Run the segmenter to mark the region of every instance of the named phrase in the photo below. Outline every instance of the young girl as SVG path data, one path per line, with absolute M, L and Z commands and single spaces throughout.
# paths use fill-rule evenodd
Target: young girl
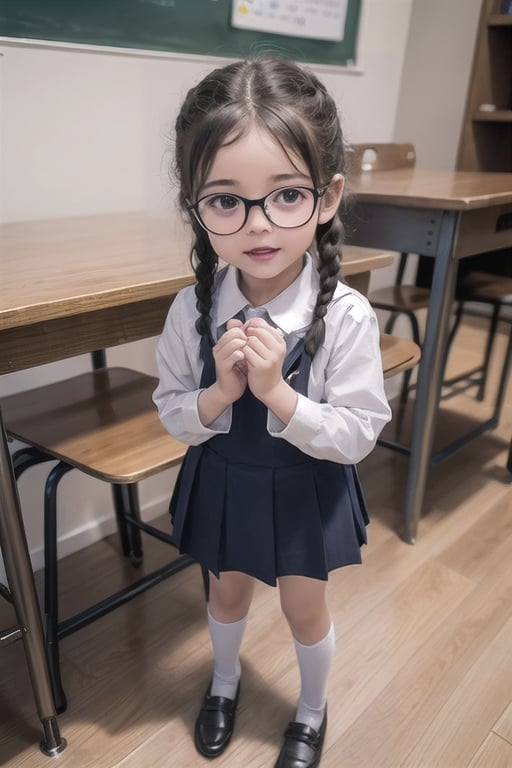
M 281 605 L 294 639 L 302 686 L 294 720 L 288 727 L 275 768 L 311 768 L 319 765 L 327 722 L 326 689 L 336 641 L 324 594 L 330 570 L 361 561 L 360 548 L 366 541 L 367 512 L 354 465 L 370 453 L 390 413 L 383 386 L 377 319 L 365 298 L 339 281 L 343 227 L 338 213 L 344 186 L 344 145 L 335 103 L 312 73 L 282 58 L 264 57 L 215 70 L 189 91 L 176 122 L 176 166 L 182 208 L 189 212 L 194 233 L 193 260 L 197 284 L 180 292 L 171 308 L 157 350 L 160 381 L 154 396 L 163 425 L 177 438 L 190 446 L 171 503 L 173 534 L 178 548 L 194 557 L 209 573 L 208 621 L 214 653 L 214 671 L 195 726 L 195 744 L 200 753 L 211 758 L 223 753 L 232 735 L 240 688 L 239 651 L 256 579 L 279 588 Z

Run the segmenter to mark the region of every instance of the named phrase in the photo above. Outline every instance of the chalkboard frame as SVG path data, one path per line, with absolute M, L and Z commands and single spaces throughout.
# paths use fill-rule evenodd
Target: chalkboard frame
M 270 34 L 232 28 L 231 23 L 231 0 L 86 0 L 70 2 L 65 0 L 0 0 L 0 38 L 99 46 L 103 47 L 217 56 L 227 58 L 245 58 L 264 53 L 280 54 L 299 61 L 344 66 L 355 63 L 361 0 L 348 0 L 344 36 L 344 40 L 338 42 Z

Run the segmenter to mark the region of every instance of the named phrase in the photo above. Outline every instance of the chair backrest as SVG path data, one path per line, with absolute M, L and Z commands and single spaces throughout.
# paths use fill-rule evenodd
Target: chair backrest
M 373 172 L 406 169 L 414 167 L 416 163 L 415 149 L 413 143 L 391 143 L 354 143 L 349 146 L 347 157 L 347 166 L 349 175 L 359 175 L 366 172 Z M 400 257 L 395 283 L 400 286 L 404 277 L 408 256 L 405 251 Z
M 416 160 L 414 145 L 410 143 L 356 143 L 349 146 L 348 161 L 349 172 L 356 175 L 368 171 L 381 171 L 411 168 L 415 166 Z

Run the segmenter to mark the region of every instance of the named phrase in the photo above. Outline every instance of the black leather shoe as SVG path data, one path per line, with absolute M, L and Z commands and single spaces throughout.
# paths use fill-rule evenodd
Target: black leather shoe
M 196 721 L 194 737 L 197 750 L 205 757 L 214 758 L 222 754 L 228 745 L 232 736 L 240 689 L 239 683 L 235 699 L 230 699 L 225 697 L 211 696 L 209 687 L 204 697 L 198 717 Z
M 285 740 L 277 762 L 274 768 L 317 768 L 319 765 L 323 747 L 327 722 L 327 710 L 326 711 L 319 732 L 307 725 L 296 722 L 290 722 L 288 728 L 285 734 Z

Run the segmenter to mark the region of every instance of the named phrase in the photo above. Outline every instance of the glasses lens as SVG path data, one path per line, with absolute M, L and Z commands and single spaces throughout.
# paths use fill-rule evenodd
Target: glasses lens
M 205 227 L 213 233 L 218 234 L 230 234 L 235 232 L 241 228 L 244 222 L 245 214 L 245 206 L 242 200 L 236 196 L 227 194 L 213 194 L 205 197 L 200 200 L 197 205 L 198 214 Z
M 314 190 L 304 187 L 286 187 L 273 192 L 266 198 L 265 209 L 267 215 L 271 222 L 281 227 L 286 228 L 298 227 L 309 221 L 313 214 L 315 208 L 316 202 Z

